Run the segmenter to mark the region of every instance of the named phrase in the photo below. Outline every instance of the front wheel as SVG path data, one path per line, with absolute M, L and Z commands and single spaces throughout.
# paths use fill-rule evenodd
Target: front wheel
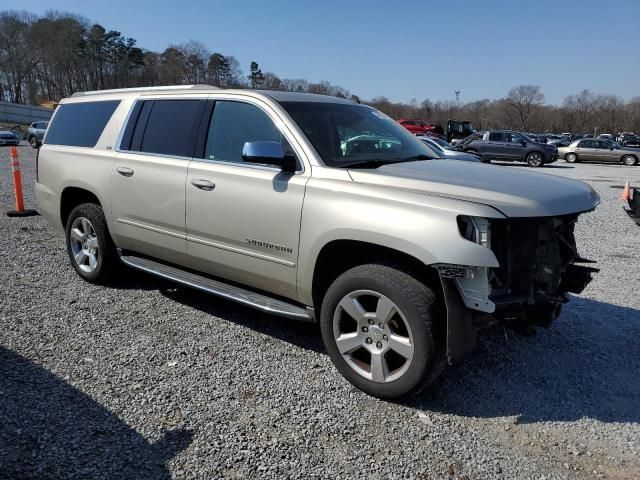
M 68 218 L 66 228 L 67 251 L 73 266 L 77 273 L 85 280 L 92 283 L 106 283 L 119 264 L 117 252 L 109 233 L 102 208 L 97 204 L 85 203 L 74 208 Z
M 636 157 L 635 157 L 632 155 L 625 155 L 622 160 L 623 164 L 627 166 L 632 166 L 636 165 L 637 161 Z
M 337 278 L 328 290 L 322 303 L 320 321 L 323 340 L 329 355 L 335 366 L 348 381 L 364 392 L 380 398 L 395 398 L 420 391 L 436 378 L 444 365 L 442 347 L 437 334 L 436 296 L 428 287 L 408 274 L 385 265 L 369 264 L 352 268 Z
M 537 152 L 532 152 L 527 156 L 526 160 L 527 164 L 531 167 L 540 167 L 544 164 L 543 158 L 541 153 Z
M 33 137 L 30 137 L 29 142 L 31 146 L 33 149 L 37 149 L 38 147 L 38 142 L 36 137 L 35 136 L 31 136 Z

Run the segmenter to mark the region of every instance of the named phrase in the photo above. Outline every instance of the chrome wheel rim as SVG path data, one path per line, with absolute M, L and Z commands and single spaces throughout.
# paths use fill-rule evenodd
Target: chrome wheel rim
M 566 160 L 571 163 L 573 163 L 574 162 L 576 158 L 575 154 L 569 154 L 568 156 L 567 154 Z
M 627 166 L 631 166 L 635 163 L 635 159 L 633 157 L 629 156 L 625 156 L 623 160 L 623 163 Z
M 98 262 L 100 251 L 99 245 L 96 233 L 94 228 L 90 221 L 84 217 L 78 217 L 73 222 L 70 231 L 69 238 L 72 254 L 75 262 L 79 269 L 87 273 L 91 273 L 96 270 Z
M 537 166 L 541 164 L 542 160 L 541 155 L 536 153 L 534 153 L 530 155 L 529 159 L 529 163 L 532 165 Z
M 358 290 L 345 295 L 337 305 L 333 318 L 333 333 L 337 348 L 347 365 L 359 375 L 368 380 L 378 383 L 389 383 L 402 377 L 410 367 L 414 356 L 415 346 L 413 335 L 405 316 L 393 301 L 378 292 L 367 290 Z

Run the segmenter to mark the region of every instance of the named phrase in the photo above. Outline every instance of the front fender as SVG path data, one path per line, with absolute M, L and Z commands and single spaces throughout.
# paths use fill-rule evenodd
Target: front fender
M 498 262 L 493 252 L 487 248 L 465 239 L 460 235 L 457 222 L 457 215 L 469 215 L 496 218 L 505 218 L 500 213 L 488 206 L 446 198 L 353 183 L 329 190 L 323 183 L 311 180 L 307 186 L 301 225 L 298 277 L 298 297 L 303 304 L 312 305 L 312 289 L 314 272 L 319 254 L 324 246 L 335 240 L 352 240 L 382 246 L 408 254 L 426 265 L 444 263 L 485 267 L 498 267 Z

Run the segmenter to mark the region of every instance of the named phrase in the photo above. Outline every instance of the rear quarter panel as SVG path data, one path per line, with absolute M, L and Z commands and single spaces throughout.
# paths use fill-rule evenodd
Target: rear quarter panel
M 101 96 L 98 100 L 121 100 L 94 147 L 79 147 L 47 144 L 45 134 L 44 143 L 40 148 L 38 166 L 38 181 L 35 186 L 37 207 L 51 224 L 59 230 L 65 229 L 60 216 L 60 202 L 63 191 L 69 187 L 82 188 L 94 194 L 99 200 L 104 211 L 108 226 L 111 230 L 111 213 L 110 190 L 111 175 L 115 158 L 115 141 L 134 100 L 108 96 Z M 71 103 L 75 101 L 87 101 L 86 98 L 70 98 L 61 103 Z M 54 112 L 51 122 L 56 121 Z

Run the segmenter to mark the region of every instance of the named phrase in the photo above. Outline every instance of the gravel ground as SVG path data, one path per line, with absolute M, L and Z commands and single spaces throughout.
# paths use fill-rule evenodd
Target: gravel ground
M 602 204 L 595 212 L 581 217 L 576 234 L 584 256 L 598 260 L 601 271 L 584 293 L 572 299 L 555 325 L 533 337 L 519 337 L 502 330 L 486 333 L 474 357 L 448 369 L 434 387 L 422 397 L 404 403 L 378 401 L 359 392 L 339 376 L 324 352 L 317 327 L 272 317 L 186 289 L 133 273 L 115 288 L 96 287 L 80 280 L 69 265 L 62 237 L 40 217 L 17 219 L 0 217 L 0 478 L 152 478 L 321 478 L 512 479 L 640 478 L 640 317 L 639 274 L 640 229 L 623 213 L 618 190 L 610 188 L 628 179 L 640 186 L 640 167 L 559 163 L 544 172 L 588 181 L 602 194 Z M 7 148 L 0 148 L 0 211 L 13 207 Z M 20 148 L 27 206 L 33 207 L 34 152 L 26 146 Z

